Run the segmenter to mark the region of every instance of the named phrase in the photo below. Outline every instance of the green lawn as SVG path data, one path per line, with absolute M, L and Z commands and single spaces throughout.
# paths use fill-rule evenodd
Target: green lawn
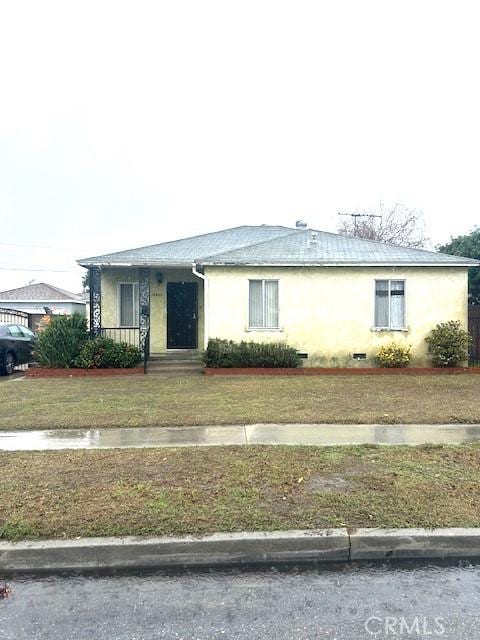
M 35 429 L 42 428 L 139 426 L 232 424 L 264 422 L 395 423 L 417 423 L 480 422 L 480 376 L 469 374 L 458 375 L 416 376 L 387 375 L 382 376 L 254 377 L 217 378 L 197 377 L 164 378 L 153 376 L 136 376 L 131 378 L 45 379 L 18 380 L 0 384 L 0 429 Z
M 109 535 L 174 535 L 247 530 L 269 530 L 344 526 L 419 527 L 480 526 L 480 445 L 435 447 L 345 447 L 325 448 L 303 447 L 245 447 L 52 452 L 44 453 L 0 453 L 4 490 L 0 492 L 0 537 L 7 539 Z

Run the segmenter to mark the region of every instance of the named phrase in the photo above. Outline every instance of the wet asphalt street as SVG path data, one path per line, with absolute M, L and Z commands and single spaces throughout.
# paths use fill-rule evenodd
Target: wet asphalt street
M 10 597 L 0 601 L 0 639 L 94 640 L 98 639 L 147 640 L 157 638 L 214 640 L 218 639 L 315 639 L 360 640 L 364 638 L 442 638 L 465 640 L 480 638 L 480 566 L 464 563 L 442 567 L 410 565 L 396 566 L 344 566 L 330 569 L 204 572 L 172 575 L 162 574 L 141 577 L 69 578 L 17 579 L 8 581 L 14 591 Z

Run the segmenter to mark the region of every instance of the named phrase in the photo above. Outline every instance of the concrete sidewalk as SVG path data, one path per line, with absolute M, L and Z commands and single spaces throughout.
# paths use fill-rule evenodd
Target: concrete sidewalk
M 375 424 L 371 425 L 323 424 L 253 424 L 246 425 L 115 428 L 83 430 L 79 429 L 64 429 L 37 431 L 0 432 L 0 450 L 12 451 L 75 449 L 143 448 L 162 447 L 246 445 L 297 445 L 324 446 L 374 444 L 379 445 L 460 444 L 480 441 L 480 424 L 414 425 L 389 425 Z

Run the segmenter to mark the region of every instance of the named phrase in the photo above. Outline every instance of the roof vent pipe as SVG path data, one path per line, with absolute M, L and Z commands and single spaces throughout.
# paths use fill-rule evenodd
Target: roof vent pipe
M 301 230 L 305 230 L 307 228 L 307 224 L 305 221 L 301 220 L 297 220 L 296 223 L 296 228 Z
M 311 234 L 311 244 L 318 244 L 318 234 L 316 231 L 312 231 Z

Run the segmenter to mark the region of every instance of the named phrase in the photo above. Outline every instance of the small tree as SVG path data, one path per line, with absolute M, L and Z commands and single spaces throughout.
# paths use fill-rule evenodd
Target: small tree
M 343 219 L 338 228 L 339 234 L 386 242 L 386 243 L 407 247 L 418 248 L 424 247 L 429 239 L 425 235 L 425 225 L 423 213 L 416 209 L 410 209 L 401 204 L 397 204 L 389 210 L 382 203 L 377 210 L 361 210 L 355 211 L 351 218 Z M 354 216 L 360 214 L 358 218 Z
M 471 344 L 471 338 L 469 334 L 461 328 L 459 321 L 448 321 L 437 325 L 426 338 L 426 342 L 428 343 L 433 365 L 437 367 L 455 367 L 461 362 L 468 360 L 469 352 L 469 348 Z
M 480 261 L 480 227 L 466 235 L 462 235 L 451 239 L 449 243 L 436 248 L 441 252 L 476 259 Z M 469 300 L 471 304 L 480 305 L 480 267 L 473 267 L 469 269 Z
M 70 316 L 51 316 L 50 321 L 44 330 L 40 332 L 35 343 L 34 352 L 34 356 L 41 366 L 51 368 L 68 368 L 72 366 L 82 347 L 88 338 L 87 326 L 85 317 L 77 313 Z
M 89 290 L 89 270 L 82 275 L 82 284 L 83 292 L 88 292 Z

